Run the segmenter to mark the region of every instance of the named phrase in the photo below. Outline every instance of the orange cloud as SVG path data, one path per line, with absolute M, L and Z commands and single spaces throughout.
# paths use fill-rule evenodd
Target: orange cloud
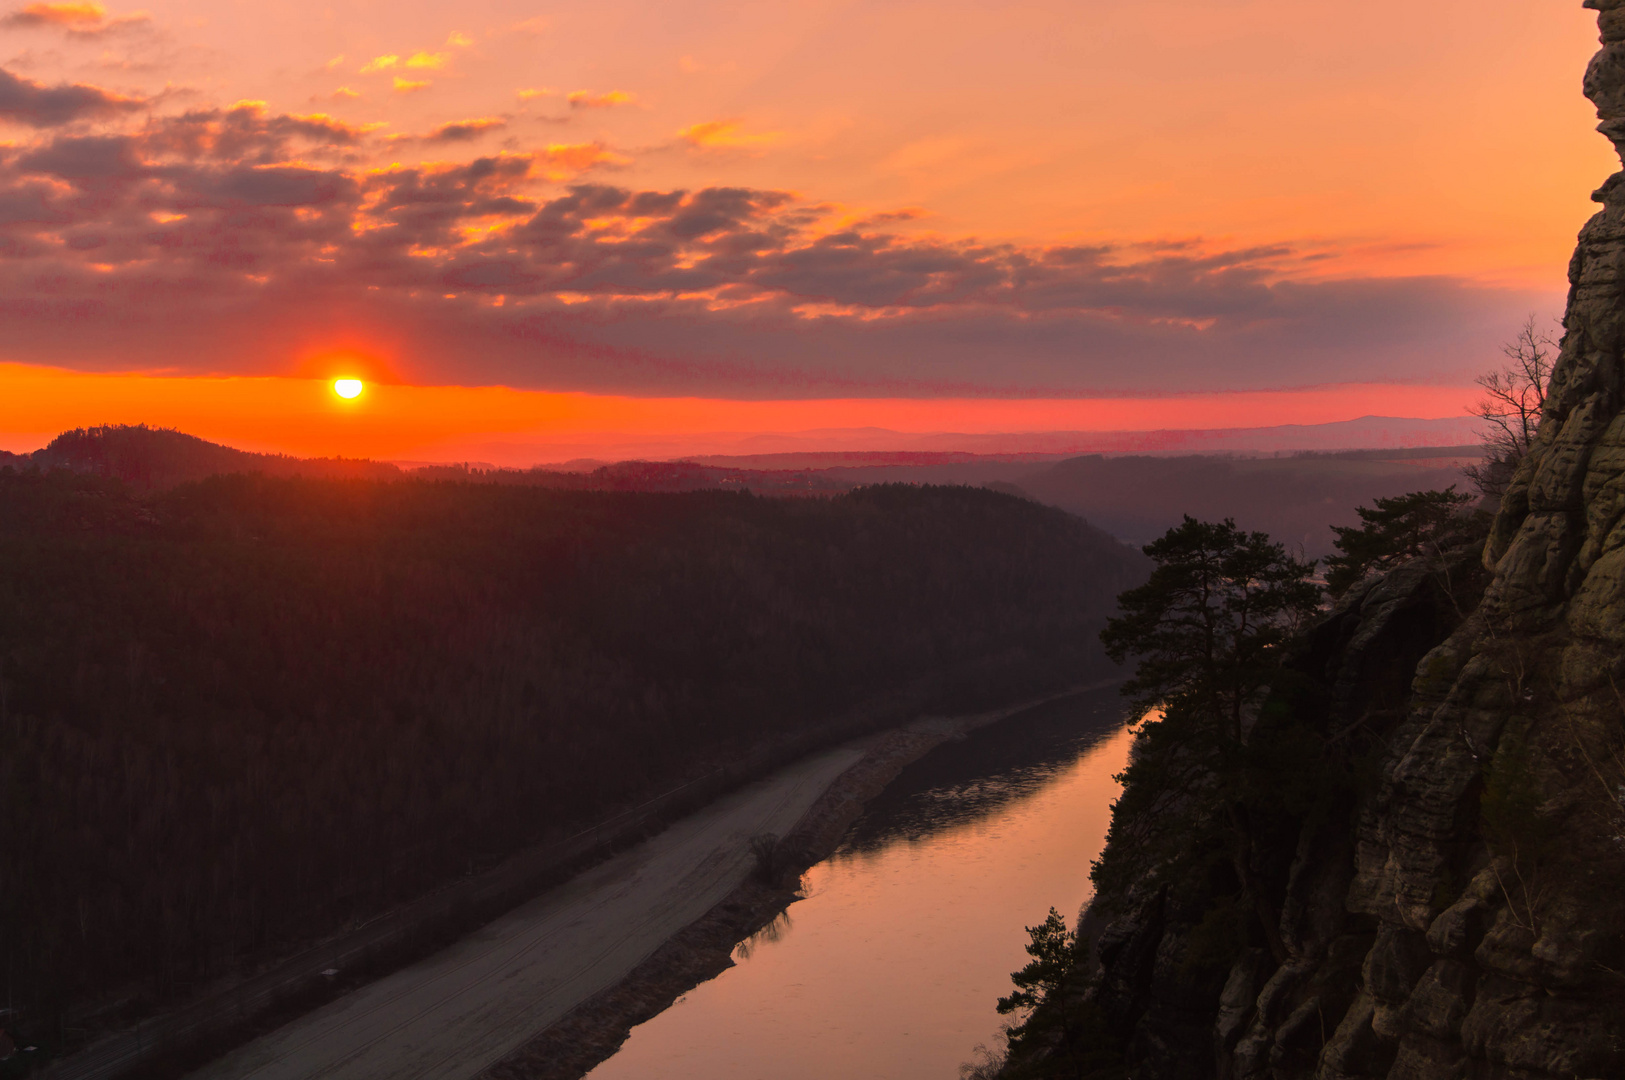
M 517 95 L 521 101 L 529 101 L 537 98 L 553 96 L 559 92 L 552 88 L 526 88 L 518 90 Z
M 0 19 L 0 26 L 23 28 L 60 28 L 77 35 L 96 35 L 122 27 L 148 21 L 151 17 L 143 12 L 111 17 L 104 6 L 91 0 L 65 0 L 65 2 L 38 2 L 29 4 Z
M 400 56 L 393 54 L 377 56 L 359 69 L 359 74 L 369 74 L 395 67 L 400 62 Z
M 636 103 L 636 96 L 632 93 L 615 90 L 603 93 L 581 90 L 568 93 L 567 100 L 571 108 L 609 108 Z
M 473 38 L 463 33 L 454 31 L 448 37 L 445 44 L 450 47 L 467 47 L 475 43 Z
M 360 93 L 346 86 L 342 86 L 333 91 L 331 97 L 336 100 L 353 99 L 361 97 Z
M 549 179 L 562 179 L 572 173 L 582 172 L 595 167 L 621 167 L 631 164 L 631 159 L 615 153 L 598 143 L 583 143 L 579 144 L 551 144 L 536 155 L 537 161 L 543 165 L 545 174 Z
M 724 148 L 730 149 L 763 147 L 779 141 L 782 137 L 781 133 L 774 132 L 747 134 L 739 130 L 741 122 L 737 120 L 720 120 L 694 124 L 678 132 L 678 138 L 695 147 L 703 149 Z
M 396 76 L 393 81 L 393 90 L 398 93 L 409 93 L 427 88 L 432 84 L 428 81 L 415 81 Z
M 405 62 L 404 66 L 415 69 L 437 70 L 443 67 L 449 58 L 444 54 L 419 51 L 408 58 Z
M 14 25 L 46 25 L 79 26 L 99 24 L 106 18 L 107 12 L 101 4 L 90 2 L 67 2 L 63 3 L 32 3 L 6 17 L 6 23 Z

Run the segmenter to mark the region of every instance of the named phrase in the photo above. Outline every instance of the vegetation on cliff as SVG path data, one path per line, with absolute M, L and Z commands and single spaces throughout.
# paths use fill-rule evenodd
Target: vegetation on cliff
M 1096 638 L 1113 595 L 1143 575 L 1140 557 L 1066 513 L 979 489 L 876 487 L 831 499 L 772 500 L 721 491 L 679 495 L 557 491 L 486 484 L 340 481 L 228 475 L 136 497 L 115 481 L 79 473 L 0 470 L 0 957 L 4 999 L 38 1037 L 90 1003 L 161 1001 L 501 856 L 673 785 L 774 738 L 812 733 L 857 710 L 968 709 L 1106 673 Z
M 1216 955 L 1201 931 L 1227 887 L 1221 880 L 1144 878 L 1104 903 L 1120 913 L 1107 925 L 1088 927 L 1077 1002 L 1105 1019 L 1135 1076 L 1144 1080 L 1591 1080 L 1625 1075 L 1625 691 L 1625 278 L 1625 171 L 1592 193 L 1601 208 L 1583 227 L 1569 269 L 1569 295 L 1557 352 L 1531 328 L 1512 351 L 1512 381 L 1488 379 L 1486 419 L 1502 421 L 1477 479 L 1496 507 L 1485 541 L 1411 559 L 1352 587 L 1290 662 L 1306 691 L 1286 701 L 1351 780 L 1302 822 L 1293 842 L 1261 855 L 1279 902 L 1283 963 L 1243 933 Z M 1602 45 L 1583 81 L 1605 134 L 1625 161 L 1625 0 L 1583 0 L 1598 12 Z M 1013 1070 L 1069 1076 L 1049 1046 L 1013 1046 Z
M 1308 570 L 1265 537 L 1191 519 L 1145 550 L 1158 565 L 1149 582 L 1127 593 L 1103 637 L 1114 657 L 1139 660 L 1126 692 L 1137 710 L 1146 710 L 1105 850 L 1094 868 L 1097 894 L 1074 939 L 1058 916 L 1032 932 L 1035 965 L 1017 975 L 1019 993 L 999 1003 L 1027 1009 L 1010 1034 L 1005 1077 L 1203 1077 L 1227 1074 L 1247 1015 L 1225 1017 L 1272 974 L 1303 965 L 1309 890 L 1325 887 L 1325 869 L 1306 862 L 1349 860 L 1348 829 L 1357 804 L 1370 797 L 1387 730 L 1402 712 L 1411 669 L 1472 607 L 1484 581 L 1473 569 L 1487 523 L 1452 492 L 1421 492 L 1362 509 L 1363 528 L 1340 532 L 1344 598 L 1330 613 L 1312 619 L 1319 592 L 1306 580 Z M 1317 1008 L 1346 1007 L 1354 988 L 1345 962 L 1315 999 Z M 1310 1065 L 1330 1034 L 1325 1031 L 1292 1051 Z M 1343 927 L 1351 942 L 1367 939 L 1375 927 Z M 1292 1056 L 1277 1055 L 1273 1064 L 1292 1076 Z

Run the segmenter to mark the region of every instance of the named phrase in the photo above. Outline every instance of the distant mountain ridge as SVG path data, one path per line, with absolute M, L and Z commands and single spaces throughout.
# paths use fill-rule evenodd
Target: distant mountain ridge
M 1211 519 L 1234 517 L 1243 528 L 1261 529 L 1317 558 L 1331 553 L 1332 526 L 1355 523 L 1354 508 L 1373 499 L 1464 482 L 1459 466 L 1481 454 L 1475 445 L 1326 451 L 1298 450 L 1246 453 L 1210 449 L 1207 453 L 972 454 L 967 452 L 885 451 L 711 457 L 673 461 L 626 460 L 583 471 L 544 468 L 518 469 L 457 465 L 411 465 L 342 458 L 305 459 L 242 451 L 171 430 L 135 426 L 89 428 L 66 432 L 33 454 L 0 456 L 0 467 L 62 469 L 119 479 L 136 491 L 156 492 L 213 475 L 243 473 L 334 479 L 445 481 L 545 488 L 562 491 L 681 492 L 719 489 L 782 497 L 833 496 L 867 485 L 889 483 L 966 485 L 992 488 L 1072 512 L 1123 541 L 1141 545 L 1189 513 Z
M 445 452 L 445 457 L 496 462 L 509 467 L 541 464 L 550 469 L 582 470 L 606 461 L 636 459 L 685 460 L 726 463 L 790 455 L 834 456 L 847 455 L 946 454 L 979 457 L 1062 457 L 1085 453 L 1185 454 L 1198 453 L 1261 453 L 1460 445 L 1480 442 L 1482 421 L 1467 415 L 1435 419 L 1373 416 L 1320 424 L 1291 424 L 1245 428 L 1130 430 L 1060 430 L 1025 432 L 907 432 L 875 427 L 827 428 L 788 432 L 710 432 L 700 435 L 607 432 L 593 435 L 507 436 L 468 440 Z

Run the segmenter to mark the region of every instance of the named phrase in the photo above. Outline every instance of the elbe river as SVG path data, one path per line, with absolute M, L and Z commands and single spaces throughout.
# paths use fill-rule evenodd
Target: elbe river
M 1100 852 L 1130 745 L 1123 704 L 1116 691 L 1105 689 L 1045 704 L 937 748 L 903 772 L 852 827 L 836 853 L 807 872 L 803 898 L 776 923 L 736 948 L 733 966 L 633 1032 L 622 1049 L 590 1074 L 590 1080 L 956 1080 L 962 1063 L 978 1060 L 977 1046 L 1002 1047 L 1004 1018 L 995 1013 L 996 999 L 1011 992 L 1010 973 L 1027 963 L 1025 926 L 1041 923 L 1052 905 L 1073 925 L 1090 892 L 1089 867 Z

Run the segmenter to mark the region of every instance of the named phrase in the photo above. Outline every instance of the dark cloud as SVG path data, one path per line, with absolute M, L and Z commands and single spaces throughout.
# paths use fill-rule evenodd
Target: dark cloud
M 183 194 L 175 204 L 188 208 L 215 203 L 233 203 L 258 207 L 312 207 L 330 203 L 356 193 L 356 184 L 349 177 L 331 172 L 295 166 L 274 166 L 225 169 L 213 174 L 191 174 L 186 176 L 184 192 L 201 196 L 201 201 L 192 201 Z
M 425 137 L 425 141 L 435 143 L 470 142 L 491 131 L 503 129 L 507 123 L 505 119 L 494 117 L 484 117 L 444 124 Z
M 1466 378 L 1494 358 L 1497 339 L 1544 299 L 1437 278 L 1325 280 L 1324 251 L 1281 245 L 1230 250 L 1197 243 L 1037 247 L 912 237 L 890 231 L 898 218 L 876 217 L 838 227 L 837 213 L 784 192 L 744 188 L 650 191 L 578 179 L 624 162 L 598 143 L 564 144 L 455 162 L 372 169 L 363 164 L 368 132 L 329 117 L 275 114 L 256 102 L 150 119 L 123 134 L 44 131 L 29 146 L 0 150 L 0 354 L 80 367 L 285 370 L 306 352 L 346 344 L 385 353 L 405 376 L 422 380 L 630 392 L 750 394 L 1080 394 L 1206 391 L 1368 380 Z M 445 143 L 463 140 L 453 123 L 435 133 Z
M 80 84 L 62 84 L 50 86 L 20 77 L 0 67 L 0 118 L 36 128 L 59 127 L 78 120 L 103 118 L 144 108 L 146 103 L 140 99 L 118 95 L 96 87 Z
M 140 178 L 147 170 L 139 154 L 137 140 L 129 136 L 115 135 L 90 136 L 57 138 L 48 144 L 22 156 L 17 161 L 17 169 L 24 173 L 51 175 L 83 186 L 132 181 Z

